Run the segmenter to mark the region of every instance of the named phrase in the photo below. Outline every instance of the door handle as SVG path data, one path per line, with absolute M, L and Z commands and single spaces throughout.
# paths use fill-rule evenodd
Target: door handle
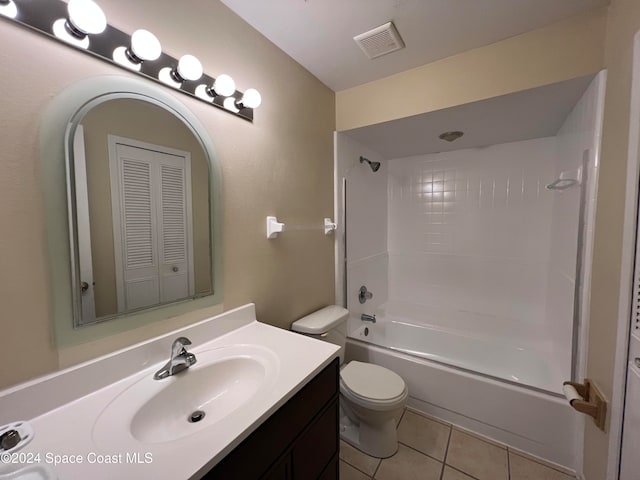
M 87 292 L 89 288 L 89 284 L 87 282 L 83 281 L 81 283 L 81 291 L 83 294 Z
M 178 272 L 179 270 L 180 269 L 176 266 L 173 266 L 172 269 L 173 272 Z

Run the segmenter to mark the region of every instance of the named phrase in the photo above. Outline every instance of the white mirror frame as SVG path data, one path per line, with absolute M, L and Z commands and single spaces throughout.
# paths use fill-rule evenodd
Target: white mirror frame
M 50 291 L 55 334 L 58 346 L 71 346 L 91 341 L 195 310 L 221 304 L 223 299 L 222 216 L 222 194 L 221 167 L 212 142 L 206 129 L 194 114 L 174 97 L 149 82 L 115 75 L 88 78 L 66 88 L 54 98 L 43 113 L 41 120 L 40 142 L 41 174 L 44 197 L 45 218 L 50 274 Z M 135 98 L 146 100 L 164 108 L 183 120 L 200 142 L 209 162 L 211 244 L 213 294 L 202 298 L 190 299 L 157 307 L 77 329 L 73 310 L 78 306 L 73 294 L 74 282 L 72 271 L 77 269 L 70 232 L 73 227 L 67 208 L 71 193 L 67 191 L 67 153 L 72 150 L 73 133 L 81 117 L 101 99 Z

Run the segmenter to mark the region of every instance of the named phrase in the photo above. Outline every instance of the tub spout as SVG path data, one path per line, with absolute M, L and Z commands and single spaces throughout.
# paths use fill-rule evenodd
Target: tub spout
M 374 313 L 374 315 L 362 314 L 361 316 L 361 320 L 367 322 L 376 323 L 376 317 Z

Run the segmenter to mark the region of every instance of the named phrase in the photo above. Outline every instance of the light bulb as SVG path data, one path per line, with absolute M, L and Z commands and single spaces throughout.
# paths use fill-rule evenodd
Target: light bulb
M 141 71 L 142 62 L 132 60 L 129 51 L 126 47 L 120 46 L 115 49 L 112 56 L 113 60 L 120 65 L 135 71 Z
M 98 34 L 103 32 L 107 26 L 106 17 L 103 11 L 96 3 L 91 0 L 70 0 L 68 4 L 69 25 L 75 34 L 81 37 L 87 34 Z
M 213 84 L 212 89 L 216 97 L 218 95 L 227 97 L 232 96 L 236 89 L 235 81 L 230 76 L 225 74 L 220 74 L 216 79 Z
M 165 84 L 174 88 L 180 88 L 182 84 L 182 79 L 176 80 L 175 77 L 175 71 L 170 67 L 163 67 L 158 74 L 158 79 Z
M 199 98 L 205 101 L 210 103 L 214 101 L 214 96 L 213 96 L 209 93 L 210 87 L 204 84 L 199 84 L 195 89 L 194 94 Z
M 237 113 L 239 112 L 239 110 L 236 106 L 235 100 L 237 100 L 233 97 L 229 97 L 224 100 L 223 104 L 224 108 L 232 112 Z
M 6 1 L 0 1 L 0 15 L 10 18 L 16 18 L 17 14 L 17 8 L 13 0 Z
M 255 89 L 249 88 L 244 94 L 242 98 L 239 103 L 242 104 L 242 107 L 255 109 L 261 105 L 261 96 L 259 92 Z
M 194 81 L 199 79 L 203 74 L 203 68 L 201 63 L 194 55 L 185 55 L 180 58 L 176 71 L 174 71 L 174 80 L 180 81 L 189 80 Z
M 161 45 L 157 37 L 147 30 L 139 29 L 132 34 L 131 41 L 130 55 L 132 56 L 131 60 L 146 61 L 150 61 L 157 60 L 160 56 L 162 52 Z
M 69 20 L 62 18 L 55 21 L 53 25 L 53 31 L 55 36 L 68 43 L 87 50 L 89 46 L 89 38 L 87 35 L 74 31 L 73 27 L 69 27 Z

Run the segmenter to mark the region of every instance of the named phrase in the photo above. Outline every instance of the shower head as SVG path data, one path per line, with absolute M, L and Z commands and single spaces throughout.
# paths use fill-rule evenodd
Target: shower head
M 360 163 L 368 163 L 371 169 L 374 173 L 378 171 L 382 163 L 378 162 L 372 162 L 366 158 L 362 156 L 360 156 Z

